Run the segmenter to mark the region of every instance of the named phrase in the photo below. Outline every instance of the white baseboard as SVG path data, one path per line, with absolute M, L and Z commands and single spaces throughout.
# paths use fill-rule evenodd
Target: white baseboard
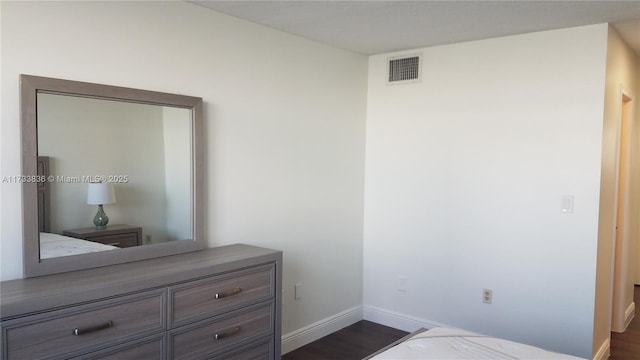
M 363 319 L 362 306 L 358 306 L 329 317 L 328 317 L 317 322 L 286 334 L 282 335 L 282 354 L 285 354 L 296 349 L 346 327 L 355 323 Z
M 626 330 L 634 318 L 635 312 L 635 302 L 632 302 L 626 310 L 625 312 L 624 329 Z
M 390 311 L 388 310 L 371 306 L 364 306 L 363 319 L 394 328 L 409 332 L 412 332 L 422 327 L 429 329 L 435 327 L 440 327 L 445 325 L 426 320 L 413 317 L 408 315 Z
M 610 340 L 608 337 L 602 344 L 599 349 L 596 353 L 593 358 L 593 360 L 606 360 L 609 358 L 610 354 Z

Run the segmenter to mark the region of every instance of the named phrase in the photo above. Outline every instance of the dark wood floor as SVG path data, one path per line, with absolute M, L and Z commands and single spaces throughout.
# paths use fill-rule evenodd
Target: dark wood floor
M 409 333 L 371 322 L 363 320 L 286 354 L 281 357 L 285 360 L 359 360 L 366 356 L 371 354 Z
M 640 359 L 640 286 L 635 286 L 635 291 L 634 300 L 636 307 L 636 314 L 634 319 L 624 333 L 618 333 L 612 332 L 611 343 L 611 355 L 609 360 L 636 360 Z
M 406 332 L 363 320 L 293 351 L 282 356 L 282 360 L 359 360 L 366 356 L 371 354 L 406 335 Z M 625 333 L 612 333 L 611 346 L 611 356 L 608 360 L 640 360 L 640 310 L 636 310 L 636 316 Z M 635 286 L 635 297 L 636 309 L 640 309 L 640 286 Z

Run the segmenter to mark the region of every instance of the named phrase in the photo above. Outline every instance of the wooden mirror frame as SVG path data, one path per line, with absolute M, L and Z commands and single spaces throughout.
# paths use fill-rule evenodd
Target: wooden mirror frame
M 118 249 L 117 251 L 106 251 L 44 259 L 40 259 L 40 247 L 38 217 L 38 205 L 37 182 L 23 181 L 23 265 L 25 278 L 110 265 L 141 260 L 200 250 L 204 248 L 204 214 L 203 170 L 204 156 L 203 131 L 203 105 L 202 98 L 151 91 L 28 75 L 21 75 L 22 165 L 22 176 L 37 176 L 38 143 L 37 138 L 37 93 L 45 93 L 146 104 L 191 109 L 191 229 L 192 239 Z

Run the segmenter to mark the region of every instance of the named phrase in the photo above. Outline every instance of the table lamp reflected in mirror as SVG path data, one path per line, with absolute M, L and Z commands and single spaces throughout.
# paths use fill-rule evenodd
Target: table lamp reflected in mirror
M 113 204 L 116 202 L 114 190 L 112 183 L 106 183 L 101 182 L 97 183 L 90 183 L 88 188 L 87 199 L 87 204 L 92 205 L 98 205 L 98 210 L 93 220 L 96 229 L 105 229 L 109 221 L 108 216 L 104 213 L 103 205 L 108 204 Z

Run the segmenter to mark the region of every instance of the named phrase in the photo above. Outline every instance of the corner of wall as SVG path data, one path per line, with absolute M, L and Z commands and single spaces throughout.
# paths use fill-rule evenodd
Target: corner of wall
M 285 354 L 312 342 L 355 323 L 363 319 L 363 313 L 362 306 L 357 306 L 326 318 L 291 332 L 282 335 L 282 354 Z
M 618 162 L 618 145 L 620 129 L 620 106 L 622 89 L 636 97 L 639 97 L 640 84 L 637 80 L 640 70 L 638 56 L 627 46 L 614 28 L 609 24 L 606 30 L 606 61 L 604 85 L 603 134 L 602 138 L 600 196 L 598 228 L 598 248 L 596 270 L 596 290 L 595 295 L 593 349 L 594 358 L 603 354 L 602 347 L 609 343 L 612 320 L 622 317 L 629 304 L 624 304 L 620 310 L 612 311 L 615 305 L 621 301 L 615 301 L 614 292 L 619 299 L 632 299 L 632 295 L 619 293 L 615 288 L 614 280 L 628 282 L 622 278 L 617 270 L 614 274 L 615 242 L 615 217 Z M 635 131 L 632 130 L 632 144 L 638 150 L 639 130 L 639 116 L 640 106 L 636 106 L 633 114 Z M 637 193 L 639 188 L 635 184 L 640 175 L 636 169 L 631 175 L 630 184 L 636 188 L 630 188 L 630 193 Z M 639 196 L 633 196 L 630 217 L 638 216 L 638 208 Z M 640 233 L 640 227 L 633 229 L 630 238 L 637 238 Z M 635 167 L 640 164 L 636 158 Z

